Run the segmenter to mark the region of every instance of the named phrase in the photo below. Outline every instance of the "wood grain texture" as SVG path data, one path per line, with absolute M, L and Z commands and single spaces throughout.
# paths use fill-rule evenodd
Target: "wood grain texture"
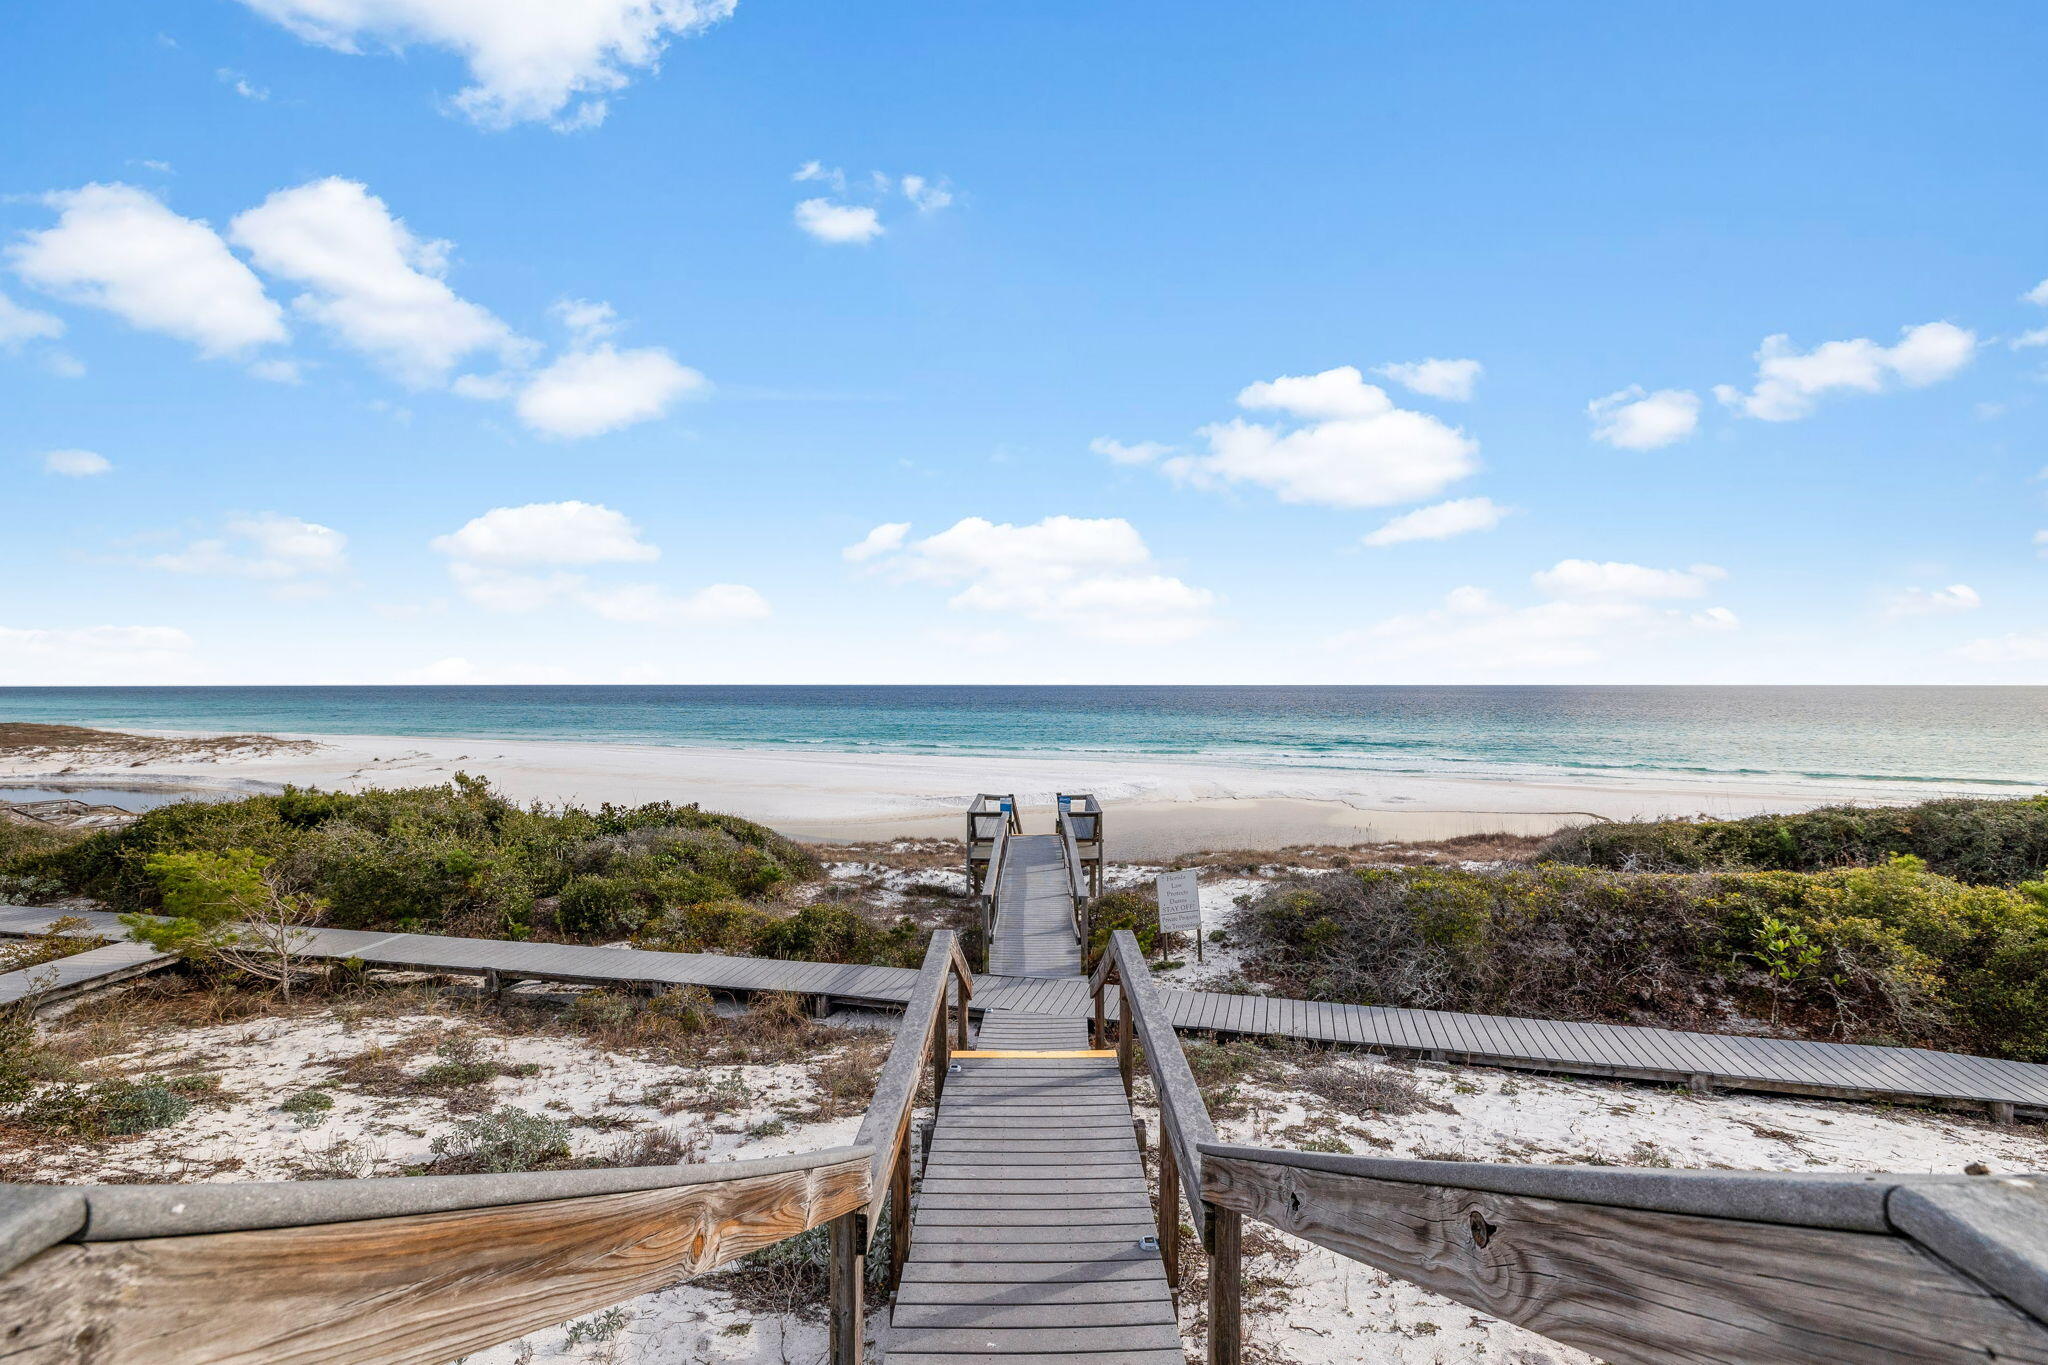
M 290 1228 L 54 1246 L 0 1281 L 0 1361 L 22 1365 L 433 1365 L 685 1280 L 866 1204 L 869 1161 L 858 1157 L 811 1169 L 719 1182 L 490 1208 Z
M 1145 1062 L 1153 1080 L 1160 1110 L 1162 1146 L 1172 1146 L 1188 1209 L 1206 1249 L 1213 1247 L 1209 1213 L 1201 1204 L 1203 1161 L 1196 1144 L 1215 1141 L 1214 1127 L 1138 943 L 1129 931 L 1117 931 L 1112 937 L 1109 954 L 1115 957 L 1123 1007 L 1119 1028 L 1126 1036 L 1135 1028 L 1135 1039 L 1143 1045 Z
M 1893 1365 L 1897 1362 L 2048 1362 L 2048 1329 L 1900 1237 L 1636 1210 L 1358 1177 L 1211 1154 L 1202 1171 L 1206 1199 L 1619 1365 L 1699 1362 L 1703 1365 Z

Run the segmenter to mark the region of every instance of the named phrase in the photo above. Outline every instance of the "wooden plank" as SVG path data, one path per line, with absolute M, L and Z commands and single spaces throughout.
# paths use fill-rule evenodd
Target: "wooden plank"
M 1046 1049 L 1040 1050 L 1006 1049 L 994 1050 L 982 1049 L 957 1050 L 952 1054 L 957 1059 L 1076 1059 L 1115 1058 L 1114 1050 L 1086 1049 Z
M 1173 1349 L 1061 1351 L 1045 1352 L 1005 1353 L 1000 1357 L 1001 1365 L 1107 1365 L 1185 1365 L 1185 1357 L 1177 1344 Z M 993 1358 L 983 1353 L 932 1353 L 892 1350 L 889 1357 L 889 1365 L 985 1365 Z
M 1632 1209 L 1401 1182 L 1211 1155 L 1203 1177 L 1208 1199 L 1429 1289 L 1620 1365 L 1639 1363 L 1889 1365 L 1893 1362 L 2048 1362 L 2048 1329 L 1900 1237 Z
M 1008 1328 L 1062 1324 L 1077 1327 L 1115 1327 L 1174 1323 L 1175 1315 L 1170 1298 L 1162 1297 L 1134 1300 L 1122 1298 L 1091 1303 L 1068 1300 L 1047 1304 L 902 1304 L 893 1313 L 893 1324 L 900 1328 Z
M 1038 1280 L 1004 1285 L 1001 1302 L 1038 1303 L 1148 1303 L 1171 1304 L 1173 1299 L 1162 1284 L 1152 1280 L 1091 1278 L 1083 1280 Z M 906 1282 L 897 1292 L 898 1305 L 934 1305 L 987 1304 L 991 1292 L 984 1283 Z
M 1007 1365 L 1021 1354 L 1040 1353 L 1065 1361 L 1097 1351 L 1172 1350 L 1177 1358 L 1181 1343 L 1176 1327 L 1166 1324 L 1117 1327 L 1075 1327 L 1051 1325 L 1041 1327 L 991 1330 L 946 1328 L 917 1330 L 912 1351 L 891 1351 L 891 1362 L 954 1354 L 982 1363 L 996 1357 Z
M 61 1245 L 49 1248 L 0 1280 L 0 1314 L 7 1365 L 196 1365 L 211 1361 L 256 1365 L 434 1365 L 694 1276 L 864 1205 L 868 1161 L 862 1156 L 809 1170 L 562 1200 L 299 1227 Z

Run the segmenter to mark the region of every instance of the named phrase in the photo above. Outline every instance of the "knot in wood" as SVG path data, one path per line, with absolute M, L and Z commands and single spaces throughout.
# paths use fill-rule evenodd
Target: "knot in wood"
M 1469 1221 L 1471 1236 L 1476 1247 L 1484 1249 L 1498 1230 L 1497 1226 L 1489 1223 L 1478 1210 L 1474 1209 L 1469 1213 Z

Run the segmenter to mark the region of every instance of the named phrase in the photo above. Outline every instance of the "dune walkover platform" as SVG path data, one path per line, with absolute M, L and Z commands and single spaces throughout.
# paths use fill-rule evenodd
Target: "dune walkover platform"
M 869 1107 L 851 1146 L 764 1160 L 514 1174 L 322 1181 L 83 1187 L 0 1185 L 0 1358 L 12 1365 L 202 1365 L 435 1365 L 702 1274 L 813 1228 L 828 1238 L 831 1365 L 858 1365 L 874 1349 L 891 1364 L 1175 1365 L 1183 1359 L 1181 1238 L 1202 1244 L 1202 1347 L 1212 1365 L 1241 1362 L 1242 1232 L 1247 1217 L 1620 1365 L 2048 1361 L 2048 1177 L 1737 1173 L 1377 1159 L 1221 1144 L 1175 1030 L 1286 1034 L 1471 1061 L 1813 1093 L 1982 1102 L 2001 1118 L 2048 1107 L 2048 1068 L 1907 1049 L 1870 1049 L 1161 990 L 1131 932 L 1113 932 L 1084 978 L 1092 903 L 1101 890 L 1102 810 L 1092 797 L 1061 797 L 1052 835 L 1024 834 L 1014 799 L 977 796 L 968 813 L 969 872 L 994 973 L 975 975 L 951 932 L 937 931 L 915 971 L 323 929 L 308 932 L 305 957 L 481 976 L 492 990 L 519 979 L 800 993 L 903 1010 Z M 120 942 L 71 959 L 64 990 L 161 965 Z M 39 933 L 61 912 L 0 907 L 0 932 Z M 1150 1162 L 1133 1098 L 1141 1069 L 1157 1110 Z M 886 1315 L 866 1312 L 871 1258 L 894 1297 Z M 114 916 L 85 915 L 83 931 L 121 938 Z

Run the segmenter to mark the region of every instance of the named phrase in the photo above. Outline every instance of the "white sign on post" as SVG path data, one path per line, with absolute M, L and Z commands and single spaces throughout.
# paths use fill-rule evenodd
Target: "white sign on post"
M 1201 908 L 1199 899 L 1198 876 L 1196 869 L 1186 868 L 1158 874 L 1155 879 L 1158 904 L 1160 929 L 1165 932 L 1188 932 L 1193 933 L 1199 960 L 1202 954 Z

